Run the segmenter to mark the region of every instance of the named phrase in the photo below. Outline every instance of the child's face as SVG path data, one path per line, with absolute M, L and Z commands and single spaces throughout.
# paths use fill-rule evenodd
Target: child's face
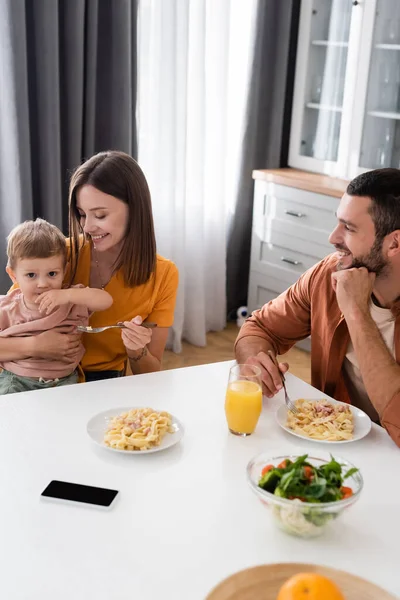
M 55 289 L 61 289 L 65 271 L 64 258 L 61 254 L 47 258 L 27 258 L 17 260 L 14 270 L 8 267 L 7 271 L 13 282 L 17 282 L 21 291 L 24 295 L 25 302 L 32 305 L 40 294 L 47 291 Z

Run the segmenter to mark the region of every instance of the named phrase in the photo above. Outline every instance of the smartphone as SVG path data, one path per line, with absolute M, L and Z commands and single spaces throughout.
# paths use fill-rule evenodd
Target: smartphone
M 108 489 L 66 482 L 56 480 L 52 480 L 42 493 L 41 497 L 45 499 L 52 499 L 58 501 L 66 501 L 77 504 L 91 505 L 105 509 L 109 509 L 114 501 L 118 493 L 117 490 Z

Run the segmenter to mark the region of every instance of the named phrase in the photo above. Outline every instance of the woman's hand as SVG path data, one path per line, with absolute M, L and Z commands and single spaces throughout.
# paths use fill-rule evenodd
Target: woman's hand
M 50 330 L 31 337 L 32 349 L 32 356 L 48 359 L 60 360 L 68 363 L 72 362 L 79 357 L 80 349 L 80 341 L 81 335 L 79 334 L 63 333 L 58 330 Z
M 125 321 L 124 324 L 126 328 L 121 330 L 122 340 L 126 348 L 128 357 L 131 358 L 136 358 L 138 351 L 140 351 L 151 342 L 152 330 L 148 328 L 141 327 L 142 319 L 140 316 L 136 316 L 132 321 Z

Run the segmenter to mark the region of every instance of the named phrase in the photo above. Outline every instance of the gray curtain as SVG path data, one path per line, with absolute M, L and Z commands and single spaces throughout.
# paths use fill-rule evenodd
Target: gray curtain
M 4 272 L 5 260 L 5 239 L 10 230 L 21 221 L 41 216 L 67 231 L 67 195 L 69 172 L 93 153 L 108 149 L 119 149 L 137 157 L 136 113 L 136 72 L 137 0 L 0 0 L 0 294 L 9 288 L 9 280 Z
M 236 317 L 236 308 L 247 304 L 247 293 L 249 273 L 254 182 L 251 177 L 253 169 L 275 168 L 286 165 L 292 100 L 295 60 L 300 4 L 300 0 L 259 0 L 251 80 L 247 105 L 247 125 L 244 137 L 239 189 L 234 216 L 232 220 L 228 238 L 227 255 L 227 299 L 228 317 Z

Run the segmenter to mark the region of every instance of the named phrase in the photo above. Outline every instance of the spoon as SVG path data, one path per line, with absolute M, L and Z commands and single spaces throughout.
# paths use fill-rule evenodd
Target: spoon
M 114 325 L 105 326 L 101 327 L 81 326 L 77 326 L 77 331 L 84 333 L 99 333 L 112 328 L 118 328 L 122 329 L 127 327 L 122 323 L 118 323 Z M 144 322 L 139 325 L 146 328 L 153 328 L 157 327 L 157 323 Z

